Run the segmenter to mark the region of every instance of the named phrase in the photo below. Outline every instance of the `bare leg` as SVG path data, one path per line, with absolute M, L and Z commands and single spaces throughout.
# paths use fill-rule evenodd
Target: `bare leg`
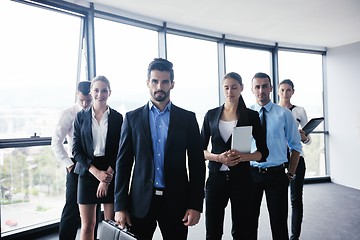
M 94 230 L 96 222 L 96 204 L 79 204 L 79 207 L 81 219 L 81 227 L 80 240 L 94 240 Z
M 105 205 L 104 203 L 104 219 L 107 220 L 114 220 L 114 204 L 110 203 L 106 203 Z

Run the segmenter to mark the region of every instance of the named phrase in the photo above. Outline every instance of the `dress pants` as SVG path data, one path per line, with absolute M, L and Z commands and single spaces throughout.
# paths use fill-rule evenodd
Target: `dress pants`
M 300 236 L 302 220 L 303 218 L 303 190 L 304 180 L 306 168 L 304 158 L 300 156 L 298 164 L 296 171 L 296 175 L 294 179 L 290 182 L 291 200 L 292 211 L 291 222 L 291 240 L 298 240 Z
M 257 239 L 258 222 L 260 213 L 260 209 L 263 195 L 265 191 L 266 200 L 268 209 L 273 240 L 289 240 L 287 223 L 288 211 L 288 191 L 289 181 L 284 169 L 273 171 L 268 171 L 263 173 L 259 172 L 258 168 L 252 168 L 252 174 L 254 182 L 251 202 L 252 204 L 251 208 L 250 231 L 250 239 L 255 240 Z
M 136 235 L 138 240 L 151 240 L 158 223 L 163 239 L 164 240 L 186 240 L 188 233 L 188 228 L 183 224 L 182 219 L 185 215 L 185 211 L 183 216 L 177 216 L 177 217 L 172 214 L 172 209 L 167 208 L 168 204 L 166 202 L 166 191 L 163 196 L 159 196 L 154 194 L 150 208 L 148 213 L 144 218 L 140 219 L 133 217 L 131 218 L 132 224 L 130 231 Z M 175 208 L 177 207 L 173 206 Z
M 234 240 L 238 239 L 243 240 L 247 239 L 249 213 L 250 195 L 252 179 L 249 170 L 240 172 L 224 171 L 210 172 L 206 184 L 206 209 L 205 214 L 206 220 L 206 239 L 211 240 L 222 240 L 225 210 L 225 209 L 230 199 L 231 207 L 232 228 L 231 233 Z
M 59 226 L 59 240 L 75 240 L 76 238 L 77 231 L 80 226 L 80 221 L 81 223 L 79 209 L 77 202 L 77 194 L 78 178 L 78 174 L 73 172 L 74 168 L 69 173 L 67 170 L 66 182 L 66 186 L 65 205 L 63 209 Z
M 67 174 L 66 179 L 66 183 L 65 204 L 62 213 L 59 225 L 59 240 L 76 240 L 77 232 L 80 226 L 81 221 L 78 203 L 77 202 L 77 194 L 78 178 L 78 174 L 74 173 L 74 166 L 69 173 L 66 169 Z M 95 226 L 94 239 L 97 239 L 98 220 Z M 99 204 L 97 207 L 97 218 L 99 218 L 99 214 L 101 209 Z

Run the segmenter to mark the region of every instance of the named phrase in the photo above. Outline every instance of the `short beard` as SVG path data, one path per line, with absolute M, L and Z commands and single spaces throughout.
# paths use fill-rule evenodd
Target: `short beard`
M 166 92 L 162 91 L 160 92 L 164 94 L 161 96 L 156 96 L 156 94 L 155 92 L 153 98 L 158 102 L 162 102 L 166 100 L 168 96 L 168 94 Z

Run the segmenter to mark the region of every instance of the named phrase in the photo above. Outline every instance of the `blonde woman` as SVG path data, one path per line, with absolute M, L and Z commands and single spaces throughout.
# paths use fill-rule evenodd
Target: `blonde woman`
M 80 240 L 90 240 L 94 239 L 94 230 L 96 222 L 96 204 L 104 204 L 104 216 L 105 220 L 114 219 L 114 183 L 113 179 L 116 159 L 119 143 L 121 126 L 123 121 L 122 115 L 107 105 L 107 100 L 111 94 L 110 81 L 104 76 L 97 76 L 92 80 L 91 87 L 91 94 L 93 98 L 93 107 L 87 110 L 78 113 L 74 123 L 73 155 L 77 163 L 75 169 L 79 173 L 78 190 L 78 201 L 81 218 L 81 229 Z

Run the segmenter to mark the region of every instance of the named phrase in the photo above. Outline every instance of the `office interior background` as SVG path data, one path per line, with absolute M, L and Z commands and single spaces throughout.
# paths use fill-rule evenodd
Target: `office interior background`
M 171 94 L 172 101 L 177 105 L 195 112 L 200 128 L 206 111 L 223 103 L 224 99 L 221 86 L 222 75 L 233 70 L 242 76 L 245 87 L 243 95 L 248 107 L 256 101 L 251 91 L 251 78 L 257 72 L 267 72 L 272 78 L 273 89 L 272 101 L 277 102 L 277 83 L 288 77 L 295 83 L 295 94 L 291 102 L 305 108 L 309 118 L 325 116 L 325 121 L 311 134 L 312 144 L 304 147 L 307 167 L 306 177 L 309 181 L 325 179 L 341 185 L 360 190 L 358 172 L 360 165 L 357 149 L 360 145 L 360 108 L 358 102 L 360 85 L 358 72 L 360 68 L 360 5 L 359 0 L 269 1 L 260 0 L 244 1 L 192 1 L 186 0 L 168 1 L 160 0 L 150 1 L 72 0 L 66 1 L 44 0 L 11 1 L 3 0 L 0 4 L 0 68 L 2 92 L 0 96 L 0 166 L 1 194 L 1 235 L 6 236 L 58 223 L 64 201 L 65 185 L 65 169 L 54 157 L 50 147 L 52 131 L 61 110 L 73 104 L 76 99 L 76 85 L 79 80 L 90 80 L 96 75 L 106 75 L 111 83 L 112 93 L 108 104 L 123 114 L 148 102 L 148 92 L 145 81 L 148 63 L 155 57 L 163 57 L 173 62 L 175 73 L 175 87 Z

